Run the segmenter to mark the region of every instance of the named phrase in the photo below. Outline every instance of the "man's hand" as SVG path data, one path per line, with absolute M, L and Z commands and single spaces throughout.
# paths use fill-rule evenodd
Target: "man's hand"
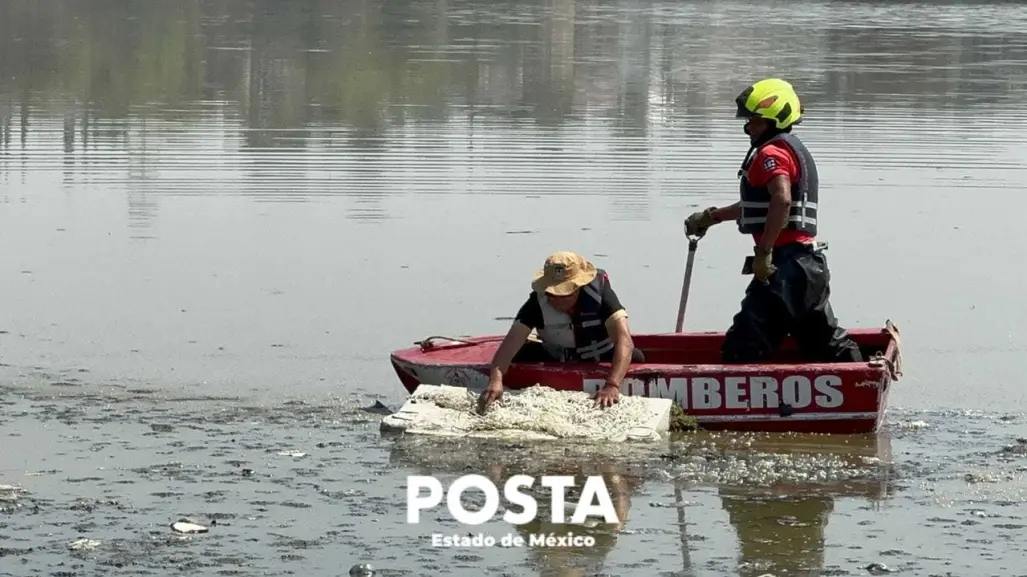
M 479 414 L 484 414 L 490 404 L 502 398 L 503 388 L 501 382 L 493 382 L 495 381 L 489 383 L 488 387 L 484 389 L 479 397 L 478 406 L 478 410 Z
M 755 257 L 753 263 L 753 272 L 756 279 L 765 284 L 767 284 L 771 275 L 775 272 L 776 268 L 772 263 L 772 251 L 765 250 L 757 246 L 755 249 Z
M 685 231 L 688 236 L 704 236 L 709 228 L 719 222 L 713 217 L 713 212 L 717 207 L 711 207 L 703 211 L 694 213 L 685 220 Z
M 602 408 L 607 408 L 619 402 L 619 386 L 613 382 L 607 381 L 601 389 L 596 394 L 594 398 L 597 404 Z
M 488 387 L 480 394 L 477 408 L 479 413 L 483 414 L 490 404 L 495 401 L 501 399 L 503 391 L 503 375 L 508 369 L 517 353 L 524 344 L 533 329 L 519 321 L 514 321 L 495 354 L 491 365 Z

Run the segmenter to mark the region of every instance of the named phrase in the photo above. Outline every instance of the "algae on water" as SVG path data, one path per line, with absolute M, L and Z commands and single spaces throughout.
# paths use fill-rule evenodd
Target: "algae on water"
M 491 405 L 483 416 L 476 412 L 478 396 L 467 389 L 446 387 L 423 392 L 411 397 L 417 400 L 429 402 L 452 412 L 452 416 L 441 422 L 425 423 L 424 428 L 442 429 L 462 432 L 507 430 L 535 432 L 559 438 L 601 440 L 618 438 L 649 418 L 649 405 L 645 398 L 622 395 L 617 403 L 608 408 L 598 407 L 591 395 L 578 391 L 561 391 L 540 385 L 536 385 L 513 394 L 506 393 L 501 400 Z
M 678 403 L 673 403 L 671 407 L 670 418 L 670 426 L 669 428 L 671 432 L 690 431 L 697 430 L 699 426 L 696 418 L 686 413 Z

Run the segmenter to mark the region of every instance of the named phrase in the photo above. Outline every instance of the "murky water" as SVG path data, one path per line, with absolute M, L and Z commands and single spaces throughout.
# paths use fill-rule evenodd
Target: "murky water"
M 1027 91 L 1027 6 L 1000 2 L 713 2 L 191 1 L 171 2 L 11 0 L 0 3 L 0 330 L 3 411 L 0 415 L 0 484 L 22 487 L 0 491 L 0 575 L 165 574 L 169 567 L 192 567 L 196 574 L 337 574 L 364 560 L 387 574 L 432 575 L 865 575 L 871 562 L 911 575 L 1019 575 L 1023 569 L 1024 417 L 1025 302 L 1014 279 L 1027 250 L 1015 235 L 1027 171 L 1022 103 Z M 732 202 L 746 143 L 730 102 L 746 83 L 771 73 L 786 76 L 800 88 L 809 113 L 800 131 L 817 156 L 824 185 L 823 237 L 829 241 L 836 310 L 847 326 L 878 326 L 891 317 L 903 330 L 905 377 L 891 393 L 889 424 L 878 438 L 839 440 L 690 435 L 653 448 L 508 447 L 381 438 L 375 414 L 359 410 L 378 399 L 395 408 L 405 395 L 387 361 L 388 352 L 431 334 L 502 333 L 545 254 L 562 247 L 586 253 L 610 271 L 636 331 L 671 330 L 683 266 L 682 218 L 697 207 Z M 512 474 L 517 471 L 601 471 L 622 477 L 631 512 L 620 532 L 599 532 L 594 550 L 433 549 L 430 532 L 455 530 L 447 520 L 405 525 L 403 478 L 414 472 Z M 727 226 L 701 243 L 686 326 L 703 330 L 727 327 L 747 280 L 737 274 L 747 241 Z M 167 527 L 183 515 L 215 523 L 209 533 L 181 538 Z M 79 537 L 101 541 L 92 551 L 66 548 Z M 498 521 L 480 529 L 496 536 L 511 530 Z M 676 486 L 687 506 L 674 508 Z

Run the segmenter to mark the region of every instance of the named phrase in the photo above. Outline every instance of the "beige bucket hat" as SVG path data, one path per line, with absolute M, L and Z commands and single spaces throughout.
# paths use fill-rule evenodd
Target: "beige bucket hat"
M 567 251 L 558 251 L 548 257 L 542 269 L 537 272 L 531 285 L 533 290 L 539 293 L 546 293 L 556 296 L 565 296 L 569 295 L 579 288 L 589 283 L 596 277 L 597 271 L 596 267 L 583 257 L 575 253 Z

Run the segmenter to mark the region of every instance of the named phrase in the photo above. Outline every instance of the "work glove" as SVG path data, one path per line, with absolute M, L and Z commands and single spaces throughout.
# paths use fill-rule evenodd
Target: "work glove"
M 685 220 L 685 231 L 687 235 L 700 237 L 705 235 L 710 226 L 718 223 L 712 215 L 712 211 L 717 207 L 710 207 L 703 211 L 694 213 Z
M 757 246 L 754 250 L 755 255 L 753 263 L 753 273 L 756 279 L 765 284 L 767 284 L 771 275 L 775 272 L 776 268 L 772 263 L 772 251 L 766 252 Z

